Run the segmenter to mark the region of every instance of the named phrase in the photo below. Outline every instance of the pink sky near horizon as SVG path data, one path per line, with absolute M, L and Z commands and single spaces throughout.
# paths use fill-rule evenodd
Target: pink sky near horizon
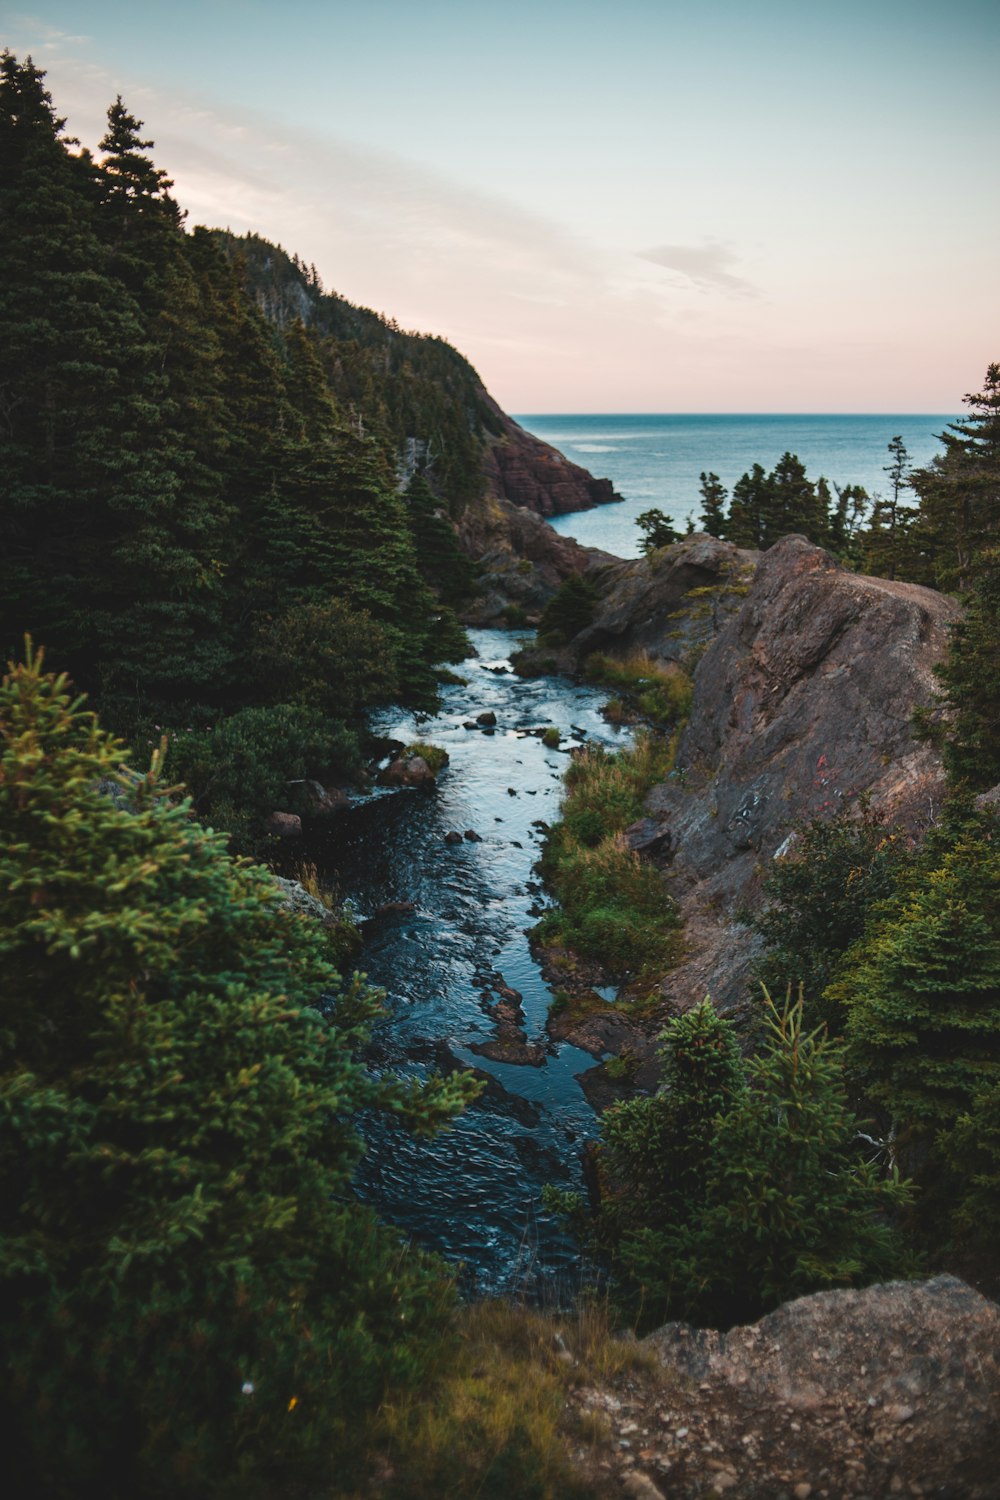
M 114 0 L 78 9 L 64 0 L 0 12 L 0 38 L 47 69 L 56 107 L 87 146 L 97 146 L 106 107 L 118 92 L 141 118 L 191 220 L 260 233 L 315 264 L 326 286 L 413 329 L 446 337 L 470 359 L 499 403 L 512 412 L 954 411 L 1000 353 L 1000 208 L 994 187 L 1000 7 L 974 0 L 958 14 L 934 0 L 846 0 L 831 17 L 790 0 L 708 0 L 696 14 L 672 0 L 510 2 L 504 13 L 451 0 L 289 3 L 278 12 L 253 0 L 177 0 L 133 12 Z

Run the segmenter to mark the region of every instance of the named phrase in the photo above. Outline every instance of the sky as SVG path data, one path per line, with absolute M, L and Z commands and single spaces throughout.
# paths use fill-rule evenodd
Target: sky
M 1000 356 L 1000 7 L 995 0 L 827 0 L 499 0 L 21 0 L 0 0 L 0 42 L 48 70 L 48 85 L 71 134 L 95 149 L 116 94 L 140 117 L 190 222 L 258 232 L 315 265 L 326 287 L 417 330 L 449 338 L 471 362 L 508 412 L 951 412 Z

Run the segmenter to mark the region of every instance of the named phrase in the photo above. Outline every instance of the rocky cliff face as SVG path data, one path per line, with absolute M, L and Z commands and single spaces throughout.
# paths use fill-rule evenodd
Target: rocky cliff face
M 1000 1308 L 952 1276 L 921 1283 L 899 1283 L 817 1294 L 788 1303 L 758 1323 L 723 1334 L 671 1323 L 643 1343 L 659 1365 L 659 1374 L 637 1372 L 619 1379 L 614 1388 L 580 1390 L 573 1404 L 607 1423 L 606 1458 L 593 1465 L 599 1493 L 643 1500 L 728 1494 L 732 1500 L 855 1496 L 926 1495 L 945 1500 L 987 1500 L 1000 1494 L 995 1454 L 1000 1450 Z
M 495 495 L 466 510 L 459 524 L 459 537 L 464 550 L 481 565 L 483 581 L 480 593 L 462 616 L 464 623 L 472 625 L 536 624 L 546 603 L 569 576 L 611 565 L 617 561 L 608 554 L 581 546 L 571 538 L 563 537 L 551 529 L 537 513 Z
M 649 819 L 634 835 L 669 871 L 670 886 L 683 911 L 689 956 L 665 981 L 665 996 L 681 1010 L 710 993 L 720 1009 L 728 1009 L 746 993 L 754 939 L 734 918 L 741 907 L 754 905 L 771 861 L 786 848 L 795 824 L 830 811 L 862 794 L 919 832 L 934 817 L 945 788 L 935 752 L 914 742 L 910 727 L 914 707 L 930 700 L 933 666 L 945 655 L 947 626 L 957 613 L 951 601 L 926 588 L 854 575 L 805 539 L 791 535 L 760 556 L 699 536 L 636 563 L 612 565 L 604 575 L 609 587 L 592 626 L 573 640 L 566 665 L 596 649 L 623 656 L 636 649 L 689 666 L 696 661 L 692 715 L 680 742 L 675 772 L 648 799 Z
M 649 814 L 671 839 L 673 886 L 684 911 L 692 957 L 671 975 L 665 991 L 682 1008 L 709 992 L 722 1009 L 744 993 L 752 937 L 732 920 L 740 907 L 754 904 L 770 862 L 784 849 L 796 823 L 823 814 L 867 792 L 873 803 L 919 832 L 933 819 L 945 793 L 940 763 L 934 751 L 915 742 L 911 730 L 912 711 L 932 697 L 933 667 L 945 654 L 948 624 L 957 614 L 952 602 L 927 588 L 854 575 L 802 538 L 788 536 L 761 557 L 740 607 L 716 635 L 696 669 L 692 716 L 680 744 L 675 775 L 649 798 Z
M 621 500 L 609 479 L 596 478 L 583 468 L 571 462 L 555 449 L 526 431 L 502 410 L 483 387 L 477 393 L 480 406 L 492 417 L 485 447 L 483 465 L 489 496 L 529 510 L 540 516 L 548 516 L 584 510 L 600 504 Z

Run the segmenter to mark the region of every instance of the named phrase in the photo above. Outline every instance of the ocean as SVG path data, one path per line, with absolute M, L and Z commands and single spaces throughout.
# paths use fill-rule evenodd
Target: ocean
M 888 442 L 897 434 L 903 438 L 914 466 L 924 465 L 943 448 L 935 436 L 958 415 L 681 415 L 526 415 L 515 418 L 522 426 L 598 476 L 610 478 L 625 502 L 552 519 L 557 531 L 622 557 L 638 557 L 641 537 L 634 518 L 653 506 L 665 512 L 682 532 L 690 513 L 696 522 L 700 511 L 699 472 L 715 471 L 728 489 L 757 461 L 769 472 L 787 450 L 799 456 L 812 480 L 824 476 L 832 484 L 861 484 L 870 495 L 888 488 L 883 466 L 889 463 Z

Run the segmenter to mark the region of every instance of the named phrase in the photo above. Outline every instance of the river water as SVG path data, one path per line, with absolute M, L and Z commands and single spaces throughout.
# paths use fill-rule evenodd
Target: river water
M 358 1177 L 359 1191 L 391 1222 L 461 1266 L 466 1283 L 477 1292 L 519 1292 L 542 1298 L 567 1296 L 574 1288 L 576 1253 L 560 1227 L 539 1205 L 542 1183 L 580 1186 L 580 1151 L 596 1122 L 577 1079 L 596 1059 L 570 1045 L 549 1043 L 544 1027 L 551 998 L 525 938 L 545 900 L 533 871 L 544 823 L 557 819 L 568 748 L 588 740 L 620 745 L 627 736 L 601 719 L 602 692 L 556 678 L 521 679 L 505 670 L 519 638 L 511 632 L 479 630 L 468 633 L 477 654 L 458 669 L 467 684 L 444 687 L 442 709 L 435 717 L 383 714 L 375 731 L 407 743 L 420 739 L 443 747 L 451 757 L 434 790 L 377 791 L 334 820 L 315 852 L 324 869 L 368 921 L 359 965 L 387 994 L 388 1014 L 375 1033 L 371 1063 L 410 1075 L 456 1061 L 490 1075 L 487 1092 L 451 1129 L 430 1143 L 413 1141 L 403 1130 L 377 1122 L 366 1127 L 368 1152 Z M 528 1040 L 546 1047 L 543 1066 L 491 1062 L 468 1049 L 497 1034 L 484 1005 L 484 989 L 492 983 L 520 991 Z M 560 750 L 549 749 L 529 730 L 554 724 L 564 738 Z M 497 714 L 494 733 L 462 726 L 486 710 Z M 446 832 L 477 832 L 482 842 L 446 843 Z M 413 903 L 413 910 L 374 915 L 389 903 Z

